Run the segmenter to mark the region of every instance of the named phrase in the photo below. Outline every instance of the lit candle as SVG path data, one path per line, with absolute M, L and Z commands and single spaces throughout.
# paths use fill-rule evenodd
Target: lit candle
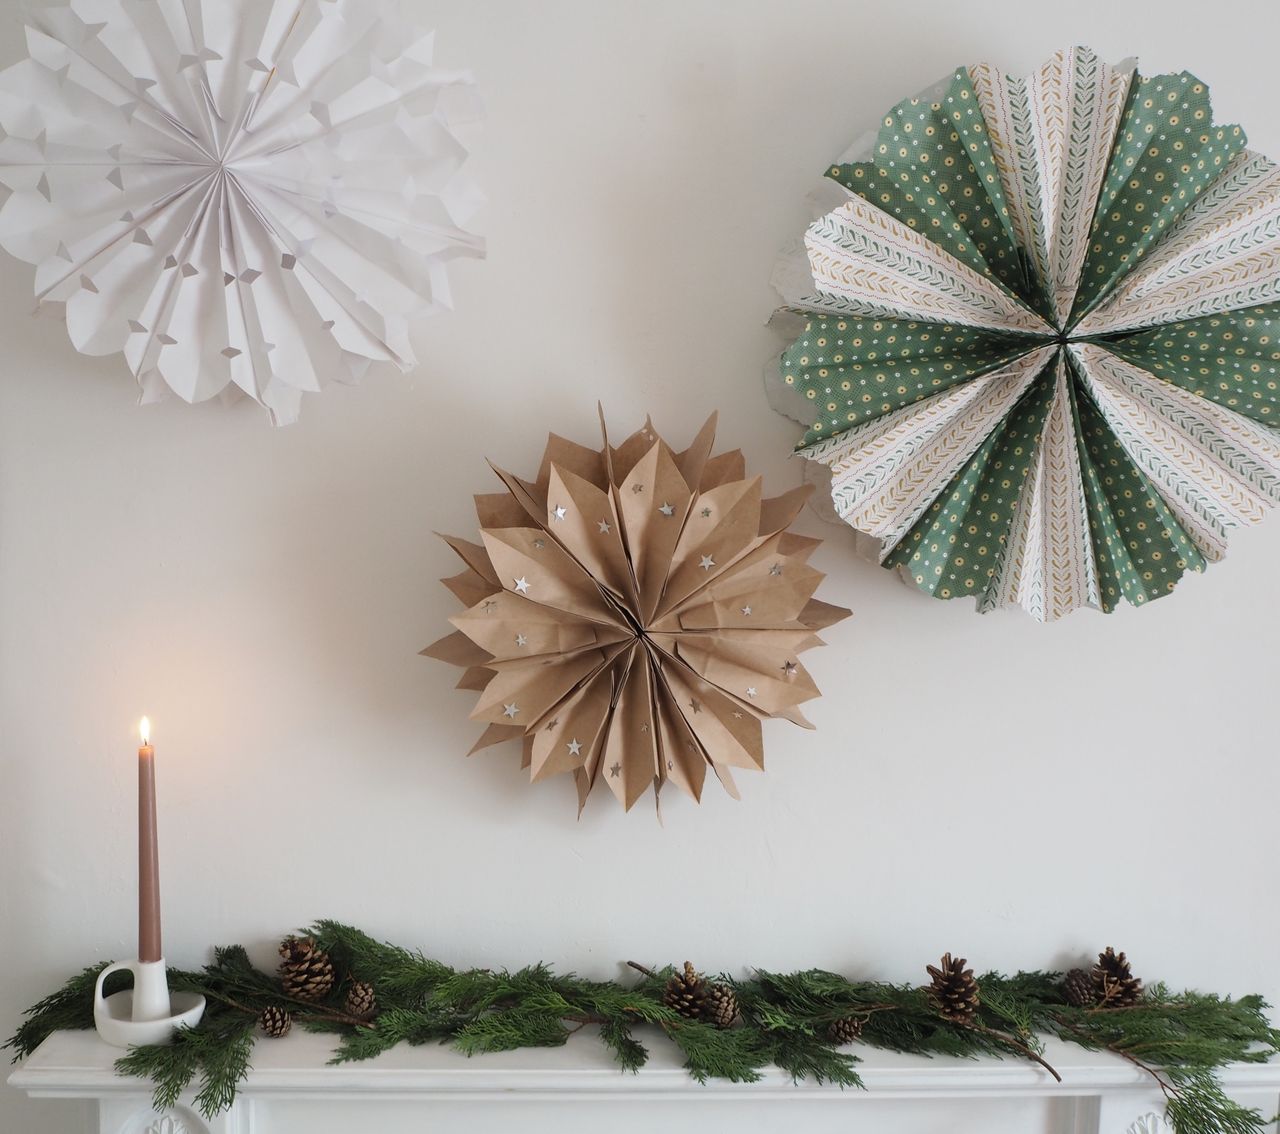
M 154 766 L 154 749 L 150 743 L 150 722 L 145 716 L 140 723 L 141 745 L 138 751 L 139 821 L 138 853 L 139 857 L 139 934 L 138 959 L 143 962 L 156 962 L 162 960 L 155 783 Z

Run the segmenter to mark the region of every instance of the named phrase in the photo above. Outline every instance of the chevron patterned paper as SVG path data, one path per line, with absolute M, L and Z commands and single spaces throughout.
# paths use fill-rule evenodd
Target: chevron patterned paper
M 829 468 L 835 510 L 848 524 L 881 540 L 881 559 L 935 598 L 975 597 L 978 611 L 1017 605 L 1044 622 L 1086 606 L 1109 612 L 1123 599 L 1140 606 L 1171 591 L 1185 572 L 1222 558 L 1231 528 L 1260 521 L 1280 493 L 1280 166 L 1248 149 L 1239 126 L 1214 124 L 1207 87 L 1190 73 L 1147 77 L 1077 47 L 1060 51 L 1030 77 L 1012 78 L 985 64 L 958 70 L 936 101 L 909 99 L 887 113 L 868 157 L 827 170 L 850 198 L 810 226 L 805 239 L 812 285 L 804 332 L 782 356 L 782 380 L 812 405 L 800 454 Z

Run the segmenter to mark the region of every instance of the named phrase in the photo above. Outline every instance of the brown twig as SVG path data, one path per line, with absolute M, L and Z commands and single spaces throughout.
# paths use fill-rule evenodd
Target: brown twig
M 1129 1012 L 1140 1005 L 1135 1004 L 1127 1005 L 1108 1005 L 1104 1002 L 1086 1009 L 1087 1015 L 1102 1015 Z
M 1166 1080 L 1159 1070 L 1113 1042 L 1109 1042 L 1102 1045 L 1104 1049 L 1124 1059 L 1147 1074 L 1156 1081 L 1166 1099 L 1172 1099 L 1178 1097 L 1180 1093 L 1174 1084 Z M 1090 1044 L 1098 1044 L 1097 1038 L 1060 1016 L 1053 1016 L 1056 1022 L 1076 1036 Z
M 575 1034 L 591 1024 L 602 1024 L 606 1022 L 603 1017 L 585 1016 L 583 1017 L 565 1017 L 565 1021 L 571 1021 L 575 1023 L 574 1027 L 566 1029 L 569 1035 Z
M 288 1001 L 301 1007 L 308 1018 L 330 1022 L 347 1024 L 359 1027 L 372 1027 L 372 1020 L 362 1019 L 345 1013 L 318 1010 L 316 1005 L 282 993 L 279 998 Z M 228 996 L 205 989 L 203 994 L 227 1005 L 256 1018 L 260 1012 Z
M 651 978 L 656 978 L 657 974 L 655 971 L 634 961 L 627 961 L 626 964 L 630 967 Z
M 1033 1049 L 1015 1036 L 981 1024 L 970 1023 L 963 1026 L 992 1038 L 1013 1048 L 1018 1051 L 1025 1057 L 1038 1064 L 1050 1073 L 1057 1082 L 1062 1082 L 1062 1078 L 1055 1068 L 1051 1065 Z

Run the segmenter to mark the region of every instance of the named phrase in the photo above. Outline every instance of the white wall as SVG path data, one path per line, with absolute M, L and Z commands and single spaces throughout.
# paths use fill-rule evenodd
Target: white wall
M 376 372 L 359 388 L 334 387 L 306 404 L 300 425 L 275 431 L 252 405 L 138 408 L 123 359 L 77 356 L 58 322 L 29 319 L 31 270 L 6 259 L 0 279 L 0 752 L 0 1028 L 80 965 L 133 947 L 133 724 L 152 714 L 159 761 L 166 942 L 171 961 L 195 966 L 211 943 L 249 941 L 267 961 L 276 935 L 319 916 L 342 918 L 462 964 L 516 964 L 540 958 L 607 975 L 624 959 L 786 967 L 815 964 L 909 980 L 946 948 L 984 967 L 1063 965 L 1110 942 L 1127 949 L 1142 975 L 1279 998 L 1274 812 L 1279 781 L 1274 730 L 1280 519 L 1235 538 L 1229 559 L 1150 608 L 1041 627 L 1016 611 L 989 615 L 922 597 L 852 554 L 852 537 L 806 518 L 805 529 L 831 536 L 816 561 L 831 574 L 823 596 L 856 608 L 809 662 L 827 697 L 812 707 L 817 733 L 767 725 L 768 774 L 742 776 L 743 803 L 710 789 L 700 809 L 669 794 L 662 828 L 646 802 L 628 816 L 604 796 L 576 823 L 570 782 L 523 783 L 514 750 L 462 758 L 476 731 L 452 670 L 415 653 L 444 631 L 455 600 L 436 582 L 455 562 L 431 531 L 473 532 L 470 492 L 495 488 L 483 457 L 531 472 L 549 430 L 592 441 L 597 397 L 620 432 L 649 412 L 677 445 L 718 408 L 724 443 L 740 446 L 776 492 L 798 482 L 794 426 L 769 412 L 759 374 L 781 342 L 766 328 L 774 254 L 805 222 L 803 198 L 830 159 L 892 103 L 960 64 L 984 59 L 1025 72 L 1059 46 L 1084 41 L 1112 60 L 1140 53 L 1144 71 L 1192 69 L 1211 85 L 1219 120 L 1242 122 L 1256 147 L 1280 155 L 1279 17 L 1269 2 L 971 0 L 967 4 L 549 0 L 537 3 L 423 2 L 439 29 L 440 61 L 475 68 L 492 116 L 472 171 L 487 185 L 490 258 L 456 270 L 458 312 L 420 328 L 416 373 Z M 0 1086 L 0 1130 L 74 1129 L 67 1105 L 29 1103 Z M 0 62 L 20 58 L 19 0 L 0 2 Z

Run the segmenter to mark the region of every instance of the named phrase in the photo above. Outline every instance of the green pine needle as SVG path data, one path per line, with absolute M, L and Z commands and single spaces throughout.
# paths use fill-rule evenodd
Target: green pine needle
M 685 1067 L 698 1082 L 705 1083 L 713 1078 L 739 1082 L 754 1082 L 760 1079 L 760 1069 L 768 1065 L 770 1045 L 760 1033 L 750 1028 L 719 1029 L 707 1023 L 687 1021 L 668 1027 L 667 1034 L 682 1051 L 686 1058 Z
M 16 1062 L 30 1055 L 54 1030 L 78 1030 L 93 1027 L 93 998 L 97 977 L 110 961 L 87 967 L 67 981 L 65 985 L 24 1012 L 25 1019 L 13 1036 L 0 1046 L 0 1050 L 13 1049 L 12 1061 Z M 110 994 L 128 985 L 125 973 L 113 973 L 104 983 L 104 994 Z
M 626 1072 L 636 1073 L 644 1066 L 648 1059 L 648 1051 L 640 1042 L 635 1039 L 630 1026 L 625 1019 L 611 1019 L 600 1025 L 599 1033 L 602 1041 L 609 1047 L 621 1069 Z
M 212 1007 L 196 1028 L 180 1030 L 169 1044 L 131 1047 L 126 1055 L 116 1061 L 115 1068 L 122 1075 L 151 1079 L 155 1085 L 153 1103 L 157 1110 L 167 1110 L 176 1105 L 182 1092 L 200 1075 L 200 1085 L 194 1104 L 208 1119 L 231 1106 L 240 1082 L 246 1077 L 253 1046 L 254 1021 L 236 1013 Z
M 203 1020 L 167 1045 L 132 1048 L 116 1064 L 118 1072 L 152 1080 L 157 1109 L 168 1109 L 193 1088 L 195 1105 L 209 1118 L 229 1107 L 248 1072 L 258 1017 L 265 1007 L 286 1008 L 299 1028 L 336 1035 L 332 1063 L 370 1059 L 401 1044 L 445 1043 L 468 1055 L 522 1048 L 560 1046 L 582 1028 L 598 1034 L 622 1071 L 639 1072 L 650 1054 L 635 1034 L 642 1027 L 676 1045 L 692 1078 L 753 1082 L 772 1064 L 794 1079 L 861 1088 L 856 1058 L 829 1038 L 832 1022 L 854 1014 L 862 1020 L 861 1042 L 873 1048 L 943 1057 L 1023 1057 L 1042 1050 L 1040 1036 L 1048 1034 L 1090 1049 L 1111 1051 L 1145 1069 L 1165 1091 L 1168 1117 L 1178 1134 L 1260 1134 L 1267 1123 L 1257 1111 L 1242 1107 L 1225 1096 L 1216 1073 L 1231 1063 L 1264 1061 L 1280 1053 L 1280 1031 L 1270 1026 L 1265 1002 L 1255 995 L 1233 999 L 1152 984 L 1137 1005 L 1122 1009 L 1075 1008 L 1064 1002 L 1061 974 L 1042 971 L 980 977 L 980 1012 L 970 1027 L 941 1018 L 925 988 L 859 980 L 816 968 L 787 974 L 760 970 L 747 980 L 717 977 L 738 995 L 741 1023 L 726 1029 L 682 1017 L 663 1002 L 672 967 L 644 972 L 635 984 L 588 980 L 538 964 L 517 970 L 456 969 L 334 921 L 319 921 L 305 931 L 331 958 L 339 978 L 324 1002 L 312 1004 L 285 995 L 277 973 L 258 970 L 240 945 L 217 948 L 210 964 L 197 972 L 169 971 L 170 988 L 201 993 L 209 1003 Z M 6 1046 L 23 1059 L 55 1030 L 91 1027 L 96 965 L 83 970 L 29 1010 Z M 373 1020 L 358 1020 L 344 1013 L 345 990 L 354 979 L 373 984 L 379 1009 Z M 114 973 L 107 991 L 125 985 L 128 976 Z

